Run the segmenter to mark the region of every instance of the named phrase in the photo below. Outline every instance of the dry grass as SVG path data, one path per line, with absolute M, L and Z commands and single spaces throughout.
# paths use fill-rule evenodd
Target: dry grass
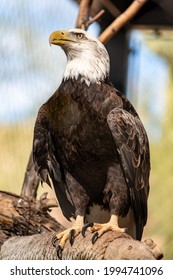
M 17 125 L 1 125 L 0 128 L 1 133 L 0 134 L 0 150 L 1 148 L 0 157 L 1 167 L 0 186 L 1 190 L 4 190 L 19 194 L 20 194 L 22 184 L 25 170 L 31 149 L 32 145 L 33 125 L 31 122 L 27 123 L 21 123 Z

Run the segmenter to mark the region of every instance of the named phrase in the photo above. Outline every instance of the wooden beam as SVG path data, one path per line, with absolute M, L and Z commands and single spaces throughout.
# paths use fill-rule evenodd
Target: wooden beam
M 99 37 L 99 40 L 104 44 L 110 40 L 117 32 L 131 20 L 138 12 L 149 0 L 134 0 L 130 6 L 119 16 L 105 29 Z
M 92 0 L 82 0 L 80 3 L 79 10 L 76 23 L 76 27 L 78 28 L 85 29 L 85 22 L 88 21 L 90 14 L 90 7 L 92 3 Z
M 107 10 L 111 13 L 114 18 L 117 18 L 121 13 L 121 11 L 114 5 L 116 4 L 114 4 L 109 0 L 100 0 L 103 6 L 106 7 Z

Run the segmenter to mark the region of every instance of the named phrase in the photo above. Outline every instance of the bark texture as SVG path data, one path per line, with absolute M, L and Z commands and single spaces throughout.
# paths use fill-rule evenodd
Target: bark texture
M 67 242 L 63 251 L 62 255 L 62 259 L 67 260 L 145 260 L 152 260 L 156 259 L 150 247 L 144 243 L 131 239 L 128 235 L 124 234 L 118 234 L 114 232 L 108 232 L 98 239 L 94 245 L 92 245 L 91 240 L 91 236 L 90 232 L 84 239 L 81 235 L 77 236 L 72 247 L 69 242 Z M 3 244 L 1 248 L 0 259 L 7 260 L 17 259 L 18 260 L 36 260 L 34 259 L 47 260 L 45 259 L 53 260 L 58 259 L 56 251 L 56 248 L 52 246 L 51 240 L 53 236 L 53 233 L 44 233 L 30 236 L 20 237 L 13 237 L 9 239 Z
M 4 192 L 0 192 L 0 242 L 1 248 L 0 255 L 0 259 L 7 260 L 7 259 L 30 260 L 40 259 L 44 260 L 48 259 L 51 260 L 58 259 L 56 249 L 52 244 L 51 240 L 55 232 L 59 232 L 65 229 L 52 217 L 51 217 L 45 207 L 41 206 L 46 204 L 40 200 L 33 200 Z M 73 260 L 90 260 L 107 259 L 118 260 L 127 259 L 131 260 L 138 259 L 159 259 L 163 257 L 162 253 L 156 244 L 151 239 L 144 242 L 133 240 L 131 237 L 124 233 L 107 232 L 97 240 L 93 246 L 91 241 L 92 233 L 87 232 L 85 239 L 81 234 L 75 238 L 73 246 L 67 241 L 62 254 L 62 259 Z M 45 198 L 43 195 L 42 197 L 43 201 Z

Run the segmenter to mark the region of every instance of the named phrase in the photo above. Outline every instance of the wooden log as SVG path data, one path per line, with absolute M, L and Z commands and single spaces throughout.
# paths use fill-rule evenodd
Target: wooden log
M 134 260 L 154 260 L 155 258 L 153 254 L 151 249 L 145 243 L 135 240 L 131 238 L 126 234 L 121 234 L 114 232 L 107 232 L 97 240 L 94 246 L 91 241 L 92 234 L 90 232 L 84 239 L 81 234 L 76 237 L 73 245 L 71 246 L 68 240 L 62 253 L 62 259 L 67 260 Z M 56 248 L 52 244 L 51 240 L 53 236 L 53 233 L 47 233 L 45 234 L 39 234 L 30 236 L 20 237 L 13 237 L 4 242 L 1 248 L 0 257 L 1 260 L 16 260 L 33 260 L 37 259 L 46 260 L 46 259 L 53 260 L 58 259 Z
M 48 209 L 45 210 L 45 200 L 43 196 L 43 204 L 41 200 L 32 199 L 5 192 L 0 191 L 0 247 L 6 239 L 13 236 L 26 236 L 36 234 L 46 233 L 47 232 L 61 231 L 65 228 L 57 222 L 54 218 L 49 215 Z
M 0 192 L 0 240 L 1 244 L 0 259 L 18 259 L 22 260 L 48 259 L 52 260 L 58 258 L 56 250 L 51 241 L 54 234 L 64 230 L 64 227 L 61 225 L 53 218 L 49 214 L 42 205 L 41 201 L 36 200 L 32 200 L 5 192 Z M 72 246 L 70 245 L 69 241 L 66 242 L 65 247 L 62 253 L 62 258 L 67 260 L 90 259 L 94 260 L 103 259 L 113 259 L 117 260 L 128 259 L 132 260 L 137 259 L 143 260 L 144 259 L 160 259 L 164 255 L 152 240 L 148 240 L 148 242 L 141 242 L 133 239 L 128 235 L 124 233 L 118 233 L 110 231 L 99 238 L 94 245 L 91 243 L 92 233 L 86 231 L 86 236 L 85 238 L 80 234 L 76 237 Z

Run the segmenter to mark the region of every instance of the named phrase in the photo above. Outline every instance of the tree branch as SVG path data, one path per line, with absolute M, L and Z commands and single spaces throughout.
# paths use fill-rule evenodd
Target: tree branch
M 106 8 L 113 16 L 114 17 L 116 18 L 117 17 L 121 14 L 121 11 L 114 5 L 116 4 L 114 4 L 109 0 L 101 0 L 101 4 L 102 3 L 105 8 L 106 6 Z
M 23 197 L 6 192 L 0 191 L 0 245 L 8 238 L 12 236 L 20 236 L 33 235 L 39 233 L 39 234 L 48 232 L 53 231 L 64 230 L 64 227 L 57 222 L 54 218 L 50 216 L 47 210 L 48 205 L 47 203 L 40 207 L 40 201 L 32 198 Z M 53 201 L 52 202 L 53 205 Z
M 48 193 L 46 192 L 47 193 L 43 193 L 40 197 L 40 198 L 36 204 L 36 208 L 42 211 L 46 211 L 50 209 L 51 208 L 58 207 L 58 204 L 55 198 L 47 198 Z
M 37 196 L 37 192 L 40 181 L 40 180 L 35 170 L 35 165 L 34 167 L 32 152 L 30 154 L 26 169 L 23 183 L 21 192 L 21 196 L 24 197 L 36 198 Z
M 99 40 L 104 44 L 105 44 L 124 26 L 133 18 L 148 0 L 134 0 L 130 6 L 119 16 L 105 29 L 99 37 Z
M 106 11 L 102 9 L 102 10 L 95 15 L 92 19 L 88 20 L 84 23 L 84 28 L 83 29 L 87 30 L 89 26 L 90 25 L 94 22 L 98 20 L 105 12 Z
M 150 247 L 148 247 L 145 243 L 131 239 L 127 234 L 121 234 L 113 232 L 107 232 L 97 240 L 94 246 L 91 241 L 92 234 L 88 233 L 84 239 L 81 234 L 76 237 L 73 246 L 70 245 L 69 241 L 66 242 L 65 247 L 62 253 L 62 258 L 68 260 L 92 260 L 97 260 L 101 259 L 106 260 L 154 260 L 155 258 Z M 14 237 L 9 239 L 2 245 L 0 255 L 0 259 L 7 260 L 7 259 L 28 260 L 40 259 L 44 260 L 49 259 L 49 260 L 58 259 L 56 251 L 51 242 L 53 235 L 52 233 L 47 233 L 45 234 L 39 234 L 30 236 L 20 237 Z
M 85 26 L 85 22 L 87 22 L 89 18 L 90 14 L 90 7 L 92 3 L 92 0 L 82 0 L 80 3 L 79 10 L 76 23 L 76 27 L 79 28 L 86 30 Z
M 105 11 L 103 9 L 96 14 L 93 18 L 89 19 L 90 17 L 90 9 L 92 2 L 93 1 L 86 0 L 82 0 L 80 3 L 78 15 L 76 25 L 77 28 L 81 28 L 82 29 L 87 30 L 89 26 L 90 25 L 94 22 L 98 20 L 104 13 Z

